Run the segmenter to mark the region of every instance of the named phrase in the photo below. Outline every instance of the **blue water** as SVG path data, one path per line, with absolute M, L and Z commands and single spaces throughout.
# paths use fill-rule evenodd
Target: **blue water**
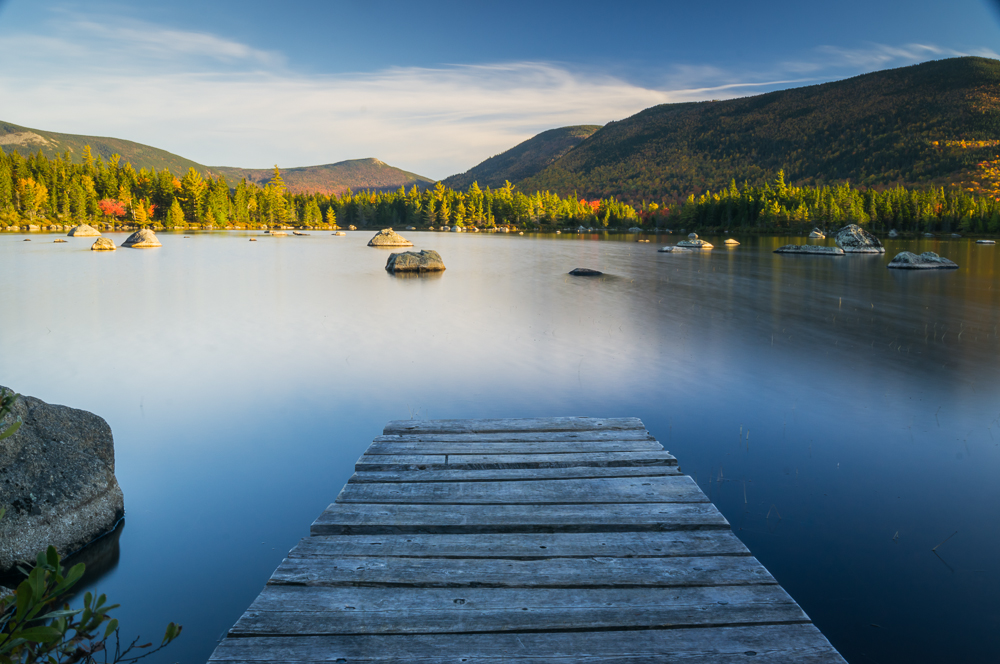
M 1000 646 L 1000 537 L 993 523 L 1000 510 L 999 249 L 961 240 L 888 241 L 888 256 L 807 257 L 773 255 L 773 247 L 803 238 L 743 238 L 740 247 L 695 254 L 657 253 L 674 235 L 640 245 L 631 236 L 408 233 L 418 248 L 438 249 L 449 268 L 442 276 L 395 278 L 383 270 L 389 251 L 365 246 L 372 232 L 276 238 L 237 232 L 161 236 L 163 248 L 97 254 L 84 237 L 53 244 L 51 235 L 0 234 L 0 277 L 6 285 L 0 322 L 0 382 L 25 394 L 95 412 L 111 423 L 127 513 L 123 529 L 92 558 L 89 585 L 119 602 L 123 633 L 158 641 L 168 620 L 184 624 L 183 636 L 152 661 L 202 662 L 262 588 L 275 567 L 349 478 L 354 462 L 389 419 L 551 416 L 638 416 L 717 504 L 742 539 L 851 662 L 993 661 Z M 960 263 L 958 271 L 922 273 L 887 271 L 885 263 L 900 249 L 933 250 Z M 569 278 L 574 267 L 602 269 L 604 279 Z

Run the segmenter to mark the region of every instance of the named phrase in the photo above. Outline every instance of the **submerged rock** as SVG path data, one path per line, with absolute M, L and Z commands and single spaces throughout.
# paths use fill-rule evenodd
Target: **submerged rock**
M 590 277 L 601 276 L 605 273 L 599 271 L 587 268 L 576 268 L 568 273 L 569 274 L 575 276 L 581 276 Z
M 442 271 L 446 268 L 439 253 L 432 250 L 422 250 L 418 252 L 408 252 L 394 253 L 389 256 L 385 269 L 390 272 L 419 272 Z
M 287 236 L 287 232 L 283 231 L 272 231 L 271 230 L 270 235 L 274 237 L 282 237 Z
M 122 244 L 123 247 L 140 248 L 153 248 L 162 246 L 159 240 L 151 230 L 144 228 L 130 235 Z
M 311 235 L 308 233 L 296 231 L 293 231 L 293 235 L 298 236 L 306 236 Z
M 412 242 L 404 238 L 398 234 L 391 228 L 387 228 L 380 231 L 369 241 L 368 246 L 376 247 L 385 246 L 412 246 Z
M 694 249 L 680 246 L 665 246 L 658 249 L 658 252 L 669 253 L 692 253 Z
M 346 233 L 342 231 L 338 231 L 332 234 L 335 236 L 346 236 Z
M 724 245 L 725 244 L 729 246 L 737 246 L 741 243 L 734 239 L 730 238 L 729 238 L 724 241 Z
M 993 240 L 982 239 L 976 241 L 977 244 L 990 245 L 995 245 L 995 241 Z
M 846 252 L 838 247 L 834 247 L 811 245 L 799 245 L 791 244 L 780 247 L 773 252 L 776 253 L 799 254 L 813 254 L 824 255 L 843 256 Z
M 80 224 L 70 229 L 66 236 L 83 237 L 98 237 L 102 235 L 98 230 L 87 224 Z
M 957 269 L 958 265 L 949 259 L 941 257 L 937 254 L 933 252 L 925 252 L 919 255 L 913 253 L 908 251 L 903 251 L 896 255 L 888 265 L 887 268 L 906 269 Z
M 114 450 L 112 432 L 105 420 L 89 412 L 47 403 L 32 397 L 20 397 L 14 405 L 12 414 L 24 421 L 19 430 L 0 444 L 0 465 L 4 479 L 0 483 L 0 505 L 7 507 L 6 515 L 0 521 L 0 570 L 11 570 L 19 560 L 33 560 L 38 552 L 52 544 L 64 556 L 81 548 L 96 538 L 112 530 L 124 513 L 123 495 L 114 474 Z
M 91 247 L 91 250 L 96 251 L 115 251 L 117 248 L 113 241 L 108 238 L 100 237 L 94 243 Z
M 885 249 L 879 240 L 873 235 L 859 226 L 854 224 L 850 224 L 840 229 L 835 237 L 836 244 L 847 253 L 884 253 Z
M 55 243 L 64 243 L 68 242 L 66 240 L 61 238 L 58 238 L 53 241 Z

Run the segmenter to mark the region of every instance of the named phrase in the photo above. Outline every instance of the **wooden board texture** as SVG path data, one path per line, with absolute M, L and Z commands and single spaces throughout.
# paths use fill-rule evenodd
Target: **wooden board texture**
M 521 662 L 594 663 L 683 662 L 693 664 L 746 662 L 844 664 L 844 660 L 798 606 L 730 530 L 729 523 L 637 418 L 544 418 L 389 422 L 355 466 L 355 474 L 272 576 L 262 592 L 218 646 L 210 661 L 231 663 L 391 662 L 496 664 Z

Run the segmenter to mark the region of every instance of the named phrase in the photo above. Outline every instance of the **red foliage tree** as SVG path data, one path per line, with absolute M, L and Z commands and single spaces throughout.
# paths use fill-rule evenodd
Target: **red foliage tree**
M 107 217 L 123 217 L 126 213 L 125 206 L 120 201 L 113 199 L 104 199 L 98 202 L 98 206 L 102 214 Z

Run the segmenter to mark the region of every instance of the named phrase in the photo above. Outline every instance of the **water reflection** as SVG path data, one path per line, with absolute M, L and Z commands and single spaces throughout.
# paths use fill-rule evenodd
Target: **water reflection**
M 2 381 L 21 392 L 100 413 L 114 428 L 118 472 L 129 516 L 119 561 L 92 584 L 121 604 L 125 632 L 158 635 L 170 619 L 187 625 L 163 661 L 202 661 L 260 590 L 271 572 L 349 477 L 354 462 L 387 419 L 577 415 L 639 416 L 718 505 L 738 534 L 851 661 L 986 661 L 1000 645 L 995 597 L 1000 593 L 999 536 L 989 525 L 1000 508 L 1000 355 L 997 250 L 965 239 L 889 240 L 885 256 L 782 256 L 772 250 L 805 237 L 738 237 L 740 247 L 725 249 L 722 236 L 705 238 L 718 248 L 691 254 L 658 253 L 684 235 L 650 236 L 648 245 L 626 236 L 565 233 L 558 236 L 410 233 L 415 249 L 439 250 L 449 269 L 442 274 L 385 278 L 384 254 L 365 246 L 372 233 L 294 237 L 247 243 L 248 233 L 162 235 L 163 249 L 94 256 L 86 243 L 21 243 L 16 235 L 0 235 L 0 279 L 29 286 L 6 292 L 0 339 Z M 935 251 L 959 263 L 959 271 L 897 273 L 884 265 L 900 250 Z M 566 273 L 581 265 L 607 273 L 602 279 L 578 279 Z

